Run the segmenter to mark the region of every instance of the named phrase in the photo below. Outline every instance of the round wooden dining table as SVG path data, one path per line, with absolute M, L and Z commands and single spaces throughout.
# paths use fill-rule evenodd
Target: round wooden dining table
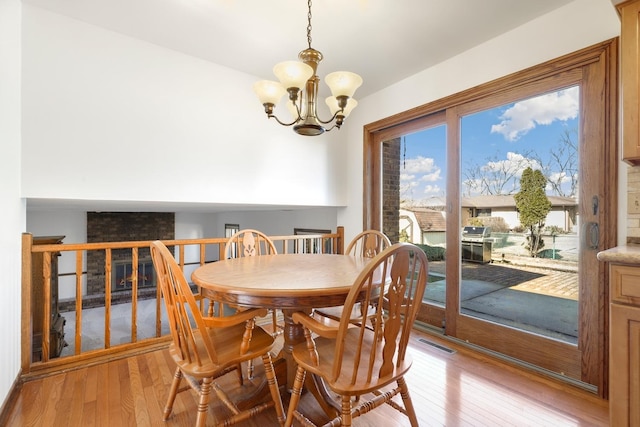
M 206 264 L 194 270 L 191 277 L 193 282 L 200 287 L 203 296 L 224 303 L 246 307 L 282 309 L 284 321 L 284 343 L 282 355 L 286 362 L 287 377 L 287 389 L 292 388 L 296 367 L 291 354 L 293 346 L 304 340 L 303 328 L 292 321 L 291 316 L 294 311 L 304 311 L 309 312 L 314 308 L 336 306 L 342 305 L 354 281 L 372 258 L 333 254 L 280 254 L 230 259 Z M 327 413 L 327 408 L 320 399 L 318 399 Z M 325 399 L 324 391 L 320 390 Z

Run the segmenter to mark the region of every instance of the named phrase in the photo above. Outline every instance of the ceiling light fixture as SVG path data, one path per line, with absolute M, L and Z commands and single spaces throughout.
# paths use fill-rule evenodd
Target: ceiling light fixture
M 308 17 L 307 34 L 308 48 L 299 53 L 298 57 L 300 61 L 285 61 L 274 66 L 273 71 L 280 82 L 270 81 L 259 81 L 254 84 L 254 90 L 265 109 L 268 118 L 273 118 L 280 124 L 284 126 L 292 126 L 296 133 L 307 136 L 317 136 L 335 127 L 339 129 L 350 112 L 357 106 L 357 101 L 353 97 L 356 90 L 362 83 L 362 78 L 355 73 L 344 71 L 330 73 L 324 78 L 331 91 L 332 95 L 325 100 L 333 116 L 327 121 L 321 120 L 317 114 L 317 105 L 318 85 L 320 80 L 316 74 L 318 64 L 323 58 L 323 54 L 311 47 L 311 0 L 308 0 Z M 293 122 L 287 123 L 282 121 L 272 113 L 275 106 L 286 92 L 290 102 L 286 103 L 294 118 Z M 334 124 L 329 128 L 325 125 Z

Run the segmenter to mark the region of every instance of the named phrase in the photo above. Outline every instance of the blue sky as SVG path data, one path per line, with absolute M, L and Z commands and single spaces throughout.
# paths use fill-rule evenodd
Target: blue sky
M 564 169 L 549 155 L 552 151 L 558 153 L 562 147 L 568 147 L 563 141 L 567 134 L 575 145 L 579 126 L 579 87 L 572 87 L 466 116 L 461 119 L 461 168 L 463 172 L 463 195 L 492 194 L 509 194 L 517 191 L 521 173 L 527 166 L 541 170 L 561 188 L 555 192 L 551 184 L 547 186 L 547 194 L 571 196 L 572 191 L 571 185 L 577 160 L 568 163 L 573 167 Z M 404 136 L 401 147 L 401 198 L 413 205 L 428 205 L 439 199 L 444 199 L 446 188 L 446 127 L 443 125 Z M 565 160 L 571 151 L 577 157 L 575 151 L 569 150 L 560 156 Z M 478 178 L 484 178 L 484 188 Z

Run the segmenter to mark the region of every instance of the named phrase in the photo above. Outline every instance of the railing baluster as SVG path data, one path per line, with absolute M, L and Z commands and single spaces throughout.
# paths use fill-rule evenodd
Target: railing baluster
M 75 321 L 75 341 L 74 354 L 77 355 L 81 354 L 82 338 L 82 275 L 83 251 L 77 249 L 76 254 L 76 288 Z
M 41 349 L 42 347 L 42 361 L 47 362 L 50 357 L 50 344 L 51 314 L 51 252 L 45 252 L 43 255 L 43 300 L 44 304 L 43 311 L 42 340 Z
M 106 349 L 110 348 L 111 336 L 110 332 L 111 304 L 111 297 L 112 255 L 112 251 L 110 247 L 105 250 L 105 319 L 104 326 L 105 330 L 104 339 L 104 348 Z
M 134 247 L 132 250 L 132 271 L 131 275 L 132 291 L 131 310 L 132 308 L 131 319 L 131 342 L 137 342 L 137 322 L 138 282 L 139 275 L 138 266 L 138 248 Z

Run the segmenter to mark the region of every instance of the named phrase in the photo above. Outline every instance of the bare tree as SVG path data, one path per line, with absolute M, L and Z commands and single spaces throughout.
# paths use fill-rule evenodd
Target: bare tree
M 506 159 L 500 159 L 497 154 L 492 158 L 489 157 L 484 159 L 484 163 L 480 164 L 475 161 L 470 162 L 463 172 L 464 177 L 463 184 L 463 191 L 464 195 L 469 196 L 476 194 L 489 195 L 506 195 L 515 194 L 519 188 L 519 179 L 522 171 L 528 167 L 540 167 L 539 162 L 533 151 L 527 151 L 521 154 L 517 152 L 509 152 Z
M 542 167 L 542 171 L 545 176 L 553 194 L 566 197 L 574 197 L 577 195 L 579 179 L 578 174 L 578 160 L 577 139 L 578 133 L 577 129 L 565 129 L 560 137 L 560 143 L 556 148 L 552 148 L 549 153 L 549 160 L 544 164 L 538 159 Z
M 579 183 L 578 168 L 577 129 L 565 129 L 561 135 L 559 142 L 555 147 L 550 149 L 548 158 L 544 161 L 535 150 L 529 150 L 523 153 L 513 152 L 508 153 L 506 159 L 500 159 L 497 155 L 485 158 L 482 164 L 475 161 L 469 162 L 463 173 L 463 195 L 470 196 L 478 194 L 487 195 L 505 195 L 514 194 L 519 191 L 519 179 L 523 170 L 529 167 L 541 170 L 546 179 L 551 194 L 566 197 L 576 197 Z

